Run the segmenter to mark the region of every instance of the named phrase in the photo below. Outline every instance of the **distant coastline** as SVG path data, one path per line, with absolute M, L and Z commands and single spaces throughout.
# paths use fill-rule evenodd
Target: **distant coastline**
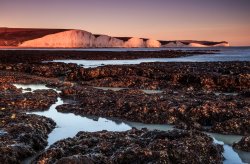
M 0 48 L 147 48 L 182 47 L 228 47 L 229 43 L 225 41 L 221 41 L 217 42 L 213 41 L 208 41 L 186 40 L 173 40 L 169 41 L 150 39 L 146 38 L 126 37 L 113 37 L 106 35 L 98 35 L 82 30 L 60 29 L 43 29 L 21 28 L 0 28 Z

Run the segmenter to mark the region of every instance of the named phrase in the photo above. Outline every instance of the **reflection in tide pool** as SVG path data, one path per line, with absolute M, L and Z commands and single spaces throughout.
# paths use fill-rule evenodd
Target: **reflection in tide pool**
M 48 147 L 55 142 L 69 137 L 73 137 L 80 131 L 94 132 L 103 130 L 114 131 L 124 131 L 129 130 L 133 127 L 138 128 L 136 129 L 146 128 L 150 130 L 163 130 L 165 131 L 173 129 L 173 126 L 169 125 L 155 124 L 147 124 L 125 121 L 120 121 L 97 117 L 84 117 L 70 113 L 61 113 L 56 110 L 56 106 L 61 105 L 65 103 L 61 98 L 58 98 L 58 101 L 52 105 L 48 111 L 27 113 L 30 114 L 34 114 L 47 117 L 52 119 L 56 122 L 57 126 L 49 135 L 48 142 Z M 246 163 L 250 162 L 250 153 L 246 152 L 238 151 L 234 151 L 231 145 L 235 142 L 239 141 L 242 136 L 232 135 L 223 135 L 221 134 L 207 133 L 213 137 L 215 143 L 222 144 L 225 150 L 223 154 L 225 158 L 224 164 L 241 163 L 246 162 Z M 24 89 L 25 89 L 25 85 L 19 85 Z M 35 90 L 35 87 L 30 89 Z
M 23 94 L 24 93 L 28 92 L 32 92 L 36 90 L 46 90 L 51 89 L 45 86 L 46 85 L 36 84 L 13 84 L 16 88 L 21 89 L 22 89 Z
M 243 163 L 241 159 L 237 153 L 235 153 L 235 152 L 231 146 L 224 144 L 224 142 L 223 141 L 219 141 L 214 138 L 214 142 L 217 144 L 219 144 L 223 145 L 224 150 L 223 155 L 225 157 L 224 164 Z
M 112 131 L 125 131 L 131 129 L 131 127 L 122 122 L 117 122 L 103 118 L 92 118 L 77 116 L 75 114 L 69 113 L 61 113 L 56 110 L 56 106 L 64 104 L 60 97 L 58 100 L 55 104 L 51 106 L 49 110 L 44 112 L 33 112 L 28 114 L 35 114 L 40 116 L 44 116 L 52 119 L 56 122 L 57 126 L 49 135 L 48 142 L 49 146 L 59 140 L 64 139 L 70 137 L 74 137 L 79 131 L 83 131 L 92 132 L 105 130 Z
M 45 90 L 52 89 L 59 93 L 60 91 L 57 90 L 52 88 L 46 87 L 45 85 L 41 84 L 13 84 L 16 88 L 21 89 L 22 89 L 22 93 L 33 92 L 36 90 Z

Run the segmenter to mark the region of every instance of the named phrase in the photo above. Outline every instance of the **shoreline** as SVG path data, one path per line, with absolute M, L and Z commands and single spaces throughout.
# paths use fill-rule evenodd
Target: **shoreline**
M 205 147 L 200 148 L 206 151 L 213 145 L 202 131 L 218 132 L 222 134 L 239 134 L 248 136 L 250 132 L 247 127 L 250 127 L 249 95 L 250 67 L 250 62 L 229 62 L 179 63 L 145 63 L 137 65 L 105 66 L 94 68 L 83 68 L 75 64 L 55 63 L 42 63 L 40 62 L 56 57 L 39 53 L 27 59 L 26 50 L 23 55 L 17 51 L 12 54 L 0 54 L 0 119 L 6 123 L 1 125 L 0 138 L 10 145 L 0 145 L 0 151 L 6 150 L 13 142 L 21 146 L 8 150 L 17 154 L 11 158 L 17 161 L 33 155 L 45 148 L 50 131 L 56 127 L 53 121 L 40 116 L 27 115 L 22 112 L 46 111 L 59 97 L 70 100 L 68 104 L 58 106 L 57 110 L 61 112 L 72 113 L 83 116 L 90 115 L 117 118 L 124 120 L 135 121 L 147 123 L 166 123 L 174 125 L 181 130 L 177 132 L 159 132 L 169 136 L 189 135 L 193 137 L 187 137 L 185 148 L 193 150 L 194 137 L 201 141 Z M 24 93 L 12 84 L 44 84 L 48 87 L 55 88 L 63 92 L 59 93 L 53 90 L 40 90 Z M 153 138 L 158 133 L 137 130 L 120 133 L 108 132 L 104 135 L 111 135 L 115 138 L 132 133 L 136 135 L 141 133 L 149 135 L 150 142 L 146 145 L 155 142 Z M 96 160 L 92 158 L 82 158 L 83 154 L 78 159 L 73 152 L 61 152 L 64 160 L 75 161 L 82 159 L 89 161 Z M 63 143 L 71 142 L 77 146 L 83 140 L 76 138 L 63 140 L 52 145 L 60 149 Z M 222 150 L 218 147 L 216 148 L 215 163 L 222 162 Z M 104 90 L 93 87 L 120 87 L 128 89 L 118 91 Z M 140 89 L 162 90 L 163 92 L 149 94 L 145 93 Z M 102 132 L 88 133 L 79 132 L 78 136 L 100 135 Z M 242 146 L 248 141 L 243 139 L 235 147 L 246 150 L 248 149 Z M 126 140 L 128 147 L 136 150 L 132 139 Z M 105 149 L 102 144 L 107 143 L 105 138 L 99 137 L 102 142 L 95 145 Z M 174 146 L 183 143 L 177 139 L 175 144 L 168 142 L 169 138 L 165 138 L 167 144 Z M 205 153 L 200 156 L 206 161 L 213 155 Z M 143 159 L 152 158 L 137 150 L 134 154 L 140 153 Z M 28 128 L 33 129 L 39 125 L 40 134 L 35 131 L 31 133 Z M 24 140 L 17 140 L 22 135 L 26 136 L 28 143 L 24 144 Z M 191 153 L 185 153 L 183 157 L 177 160 L 186 160 Z M 233 95 L 216 94 L 215 93 L 231 92 L 238 93 Z M 66 53 L 59 57 L 63 58 L 69 58 L 73 56 Z M 49 155 L 52 162 L 62 160 Z M 72 55 L 76 58 L 82 58 L 81 53 Z M 144 55 L 155 55 L 155 53 L 145 52 L 140 57 Z M 173 56 L 184 54 L 172 51 Z M 115 147 L 111 152 L 115 154 L 119 152 Z M 100 58 L 95 51 L 93 59 Z M 104 152 L 100 150 L 100 157 L 105 157 Z M 148 151 L 152 153 L 155 150 L 151 146 Z M 160 141 L 158 149 L 165 142 Z M 3 159 L 9 160 L 6 153 Z M 113 53 L 113 57 L 122 53 Z M 210 130 L 202 126 L 211 126 Z M 48 152 L 57 153 L 56 151 L 48 150 Z M 33 122 L 26 121 L 28 117 Z M 26 129 L 22 134 L 20 129 Z M 42 159 L 41 155 L 35 160 Z M 127 154 L 120 154 L 125 158 Z M 17 137 L 10 138 L 12 134 Z M 173 153 L 177 155 L 179 151 Z M 171 155 L 165 152 L 167 156 Z M 12 58 L 8 57 L 13 54 Z M 18 124 L 20 120 L 22 124 Z
M 62 51 L 55 50 L 57 51 L 29 50 L 15 50 L 11 51 L 5 50 L 0 50 L 0 63 L 17 62 L 37 62 L 54 60 L 67 59 L 76 59 L 81 60 L 79 59 L 96 60 L 124 60 L 129 59 L 152 58 L 172 58 L 189 56 L 207 54 L 212 54 L 218 51 L 212 51 L 208 50 L 202 51 L 185 51 L 177 50 L 179 51 L 173 50 L 151 51 L 119 51 L 115 52 L 109 51 Z M 13 58 L 8 58 L 11 56 Z

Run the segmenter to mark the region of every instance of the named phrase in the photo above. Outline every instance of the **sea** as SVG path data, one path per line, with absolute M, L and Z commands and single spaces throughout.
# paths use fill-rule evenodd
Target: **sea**
M 136 64 L 152 62 L 219 62 L 242 61 L 250 61 L 250 47 L 219 47 L 215 48 L 122 48 L 88 49 L 45 49 L 47 50 L 56 51 L 54 50 L 77 51 L 110 51 L 114 52 L 139 51 L 154 51 L 169 50 L 194 51 L 209 51 L 213 53 L 211 54 L 203 54 L 191 56 L 184 57 L 170 58 L 142 58 L 138 59 L 120 60 L 53 60 L 53 62 L 75 63 L 76 64 L 80 65 L 85 68 L 95 67 L 107 65 L 117 65 L 132 64 Z

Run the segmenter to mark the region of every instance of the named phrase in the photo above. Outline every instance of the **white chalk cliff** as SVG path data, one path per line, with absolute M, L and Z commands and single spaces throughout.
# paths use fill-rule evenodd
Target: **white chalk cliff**
M 92 47 L 94 43 L 95 37 L 90 33 L 85 31 L 79 30 L 68 30 L 70 31 L 59 32 L 59 33 L 47 35 L 43 37 L 36 39 L 26 41 L 19 45 L 19 47 L 48 47 L 59 48 L 78 47 Z
M 100 35 L 96 36 L 88 32 L 80 30 L 68 30 L 70 31 L 59 32 L 59 33 L 47 35 L 43 37 L 31 40 L 26 41 L 18 45 L 20 47 L 42 47 L 63 48 L 72 48 L 70 47 L 77 48 L 81 47 L 86 48 L 95 48 L 95 47 L 99 48 L 116 47 L 137 48 L 144 47 L 160 47 L 161 45 L 159 41 L 151 39 L 145 41 L 142 39 L 133 37 L 129 39 L 126 41 L 116 38 L 105 35 Z
M 188 42 L 182 41 L 184 42 L 180 41 L 173 41 L 171 42 L 170 40 L 170 42 L 166 44 L 162 44 L 161 47 L 170 47 L 168 48 L 175 47 L 228 47 L 230 46 L 229 43 L 225 42 L 212 42 L 210 43 L 209 41 L 210 44 L 203 43 L 201 40 L 201 42 L 197 41 L 199 42 Z
M 221 46 L 223 47 L 230 45 L 226 42 L 219 42 L 197 41 L 160 41 L 152 39 L 145 39 L 133 37 L 113 37 L 106 35 L 95 35 L 89 32 L 81 30 L 62 30 L 58 32 L 54 30 L 50 33 L 50 29 L 45 29 L 47 30 L 41 29 L 42 30 L 36 29 L 27 29 L 30 31 L 34 30 L 37 34 L 37 37 L 29 38 L 23 40 L 24 37 L 22 37 L 16 46 L 20 47 L 47 48 L 110 48 L 114 47 L 121 48 L 148 48 L 171 47 L 217 47 Z M 5 40 L 2 41 L 5 43 Z M 7 30 L 9 29 L 5 29 L 5 31 Z M 44 34 L 42 33 L 44 30 Z M 7 46 L 6 44 L 3 45 Z
M 161 43 L 159 41 L 152 39 L 150 39 L 146 41 L 146 47 L 151 48 L 156 48 L 161 47 Z
M 187 46 L 192 47 L 209 47 L 207 46 L 202 44 L 196 43 L 191 43 Z
M 144 43 L 143 39 L 137 38 L 132 38 L 128 40 L 129 41 L 124 42 L 124 47 L 129 48 L 146 47 L 145 46 L 145 41 Z
M 230 46 L 229 43 L 225 42 L 224 43 L 220 43 L 213 46 L 214 47 L 229 47 Z

